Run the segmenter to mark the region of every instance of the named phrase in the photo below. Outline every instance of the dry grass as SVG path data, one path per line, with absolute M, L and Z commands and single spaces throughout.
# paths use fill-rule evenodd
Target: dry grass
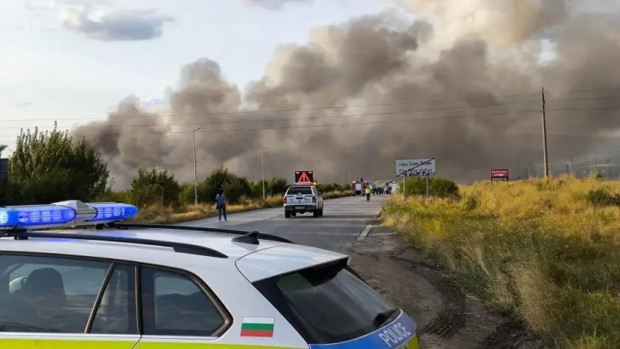
M 390 200 L 384 210 L 383 223 L 403 233 L 457 276 L 466 290 L 488 300 L 494 307 L 516 313 L 535 331 L 558 347 L 587 348 L 620 348 L 620 199 L 620 183 L 592 179 L 578 180 L 567 176 L 551 180 L 534 180 L 515 182 L 479 183 L 459 188 L 463 197 L 459 200 L 433 199 L 428 207 L 422 198 L 412 197 L 405 202 L 397 196 Z
M 200 204 L 196 205 L 190 205 L 177 208 L 169 207 L 164 207 L 156 205 L 140 208 L 138 216 L 131 220 L 132 222 L 153 223 L 161 224 L 164 223 L 176 223 L 200 219 L 217 216 L 217 211 L 214 204 L 210 205 L 206 204 Z M 282 197 L 278 196 L 267 197 L 264 204 L 259 200 L 247 201 L 243 204 L 227 205 L 227 214 L 282 206 Z M 324 195 L 326 199 L 330 199 L 339 197 L 348 196 L 347 192 L 331 192 Z

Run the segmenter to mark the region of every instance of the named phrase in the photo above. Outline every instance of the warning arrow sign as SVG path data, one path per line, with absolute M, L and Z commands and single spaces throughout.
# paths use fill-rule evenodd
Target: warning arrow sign
M 313 171 L 296 171 L 295 174 L 295 182 L 298 183 L 309 183 L 307 184 L 313 183 Z

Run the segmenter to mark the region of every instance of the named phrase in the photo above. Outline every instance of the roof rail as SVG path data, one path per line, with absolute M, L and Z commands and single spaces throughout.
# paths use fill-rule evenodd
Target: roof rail
M 175 252 L 213 257 L 222 258 L 228 258 L 228 256 L 216 250 L 207 247 L 189 244 L 170 241 L 166 241 L 154 240 L 126 237 L 109 236 L 101 235 L 77 234 L 45 232 L 33 232 L 20 230 L 16 231 L 6 232 L 5 236 L 12 236 L 18 240 L 26 240 L 29 238 L 52 238 L 71 239 L 90 240 L 114 242 L 119 242 L 137 244 L 156 246 L 169 247 L 173 248 Z
M 262 233 L 255 231 L 251 232 L 247 231 L 228 229 L 203 227 L 183 226 L 178 225 L 162 224 L 134 223 L 126 223 L 114 222 L 112 223 L 106 224 L 107 226 L 121 229 L 134 228 L 150 228 L 167 229 L 182 230 L 206 232 L 221 233 L 233 234 L 242 236 L 234 238 L 233 241 L 246 243 L 257 244 L 259 239 L 287 243 L 295 244 L 294 242 L 285 238 L 269 234 Z

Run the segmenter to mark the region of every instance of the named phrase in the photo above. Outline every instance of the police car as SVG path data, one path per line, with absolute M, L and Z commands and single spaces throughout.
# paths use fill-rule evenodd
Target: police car
M 276 236 L 255 232 L 180 226 L 136 224 L 123 222 L 139 213 L 135 206 L 119 203 L 85 203 L 78 201 L 66 201 L 47 205 L 0 207 L 0 348 L 109 348 L 113 349 L 218 348 L 418 348 L 416 323 L 405 313 L 380 296 L 347 265 L 348 257 L 338 253 L 296 244 Z

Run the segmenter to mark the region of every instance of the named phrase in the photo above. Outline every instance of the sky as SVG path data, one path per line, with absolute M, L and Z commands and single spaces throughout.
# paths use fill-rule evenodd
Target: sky
M 139 166 L 171 169 L 183 183 L 193 179 L 192 127 L 205 126 L 196 133 L 198 173 L 202 177 L 221 166 L 256 180 L 264 151 L 267 176 L 288 176 L 300 166 L 330 178 L 357 176 L 392 178 L 395 159 L 437 158 L 441 175 L 464 183 L 488 177 L 489 168 L 510 168 L 518 177 L 541 173 L 541 86 L 546 88 L 548 140 L 552 171 L 562 172 L 570 158 L 600 156 L 619 159 L 620 111 L 620 71 L 614 68 L 620 60 L 620 2 L 616 0 L 95 0 L 0 0 L 0 143 L 9 145 L 9 156 L 21 127 L 51 129 L 55 120 L 76 137 L 82 137 L 102 155 L 118 188 L 126 187 Z
M 97 118 L 103 119 L 126 96 L 136 96 L 147 110 L 165 108 L 166 93 L 178 79 L 182 66 L 203 56 L 219 63 L 226 79 L 243 88 L 251 81 L 261 79 L 278 43 L 306 43 L 312 27 L 343 22 L 352 17 L 374 13 L 390 7 L 389 2 L 370 0 L 319 0 L 312 2 L 301 0 L 225 0 L 136 0 L 131 2 L 112 0 L 0 0 L 0 50 L 3 54 L 0 65 L 0 143 L 10 146 L 4 156 L 10 154 L 21 127 L 49 129 L 58 121 L 59 128 L 67 129 Z

